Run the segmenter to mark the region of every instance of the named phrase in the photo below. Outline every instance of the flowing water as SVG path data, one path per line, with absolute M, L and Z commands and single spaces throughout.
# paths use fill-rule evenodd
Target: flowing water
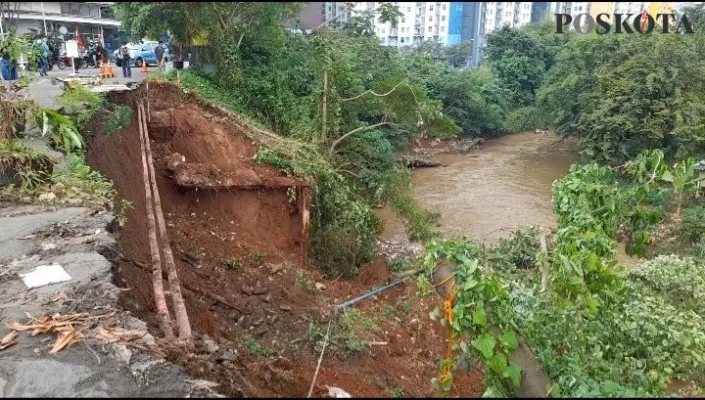
M 465 154 L 441 154 L 437 159 L 448 166 L 416 169 L 413 174 L 414 196 L 427 209 L 441 214 L 440 223 L 435 229 L 445 236 L 462 236 L 492 244 L 521 226 L 539 226 L 553 228 L 556 224 L 556 218 L 552 208 L 552 183 L 564 176 L 579 157 L 577 144 L 553 134 L 538 134 L 526 132 L 490 140 L 477 149 Z M 377 210 L 377 214 L 385 220 L 385 230 L 382 235 L 382 239 L 393 242 L 408 242 L 404 226 L 389 207 Z M 634 267 L 639 260 L 626 255 L 623 243 L 617 243 L 617 260 L 629 267 Z
M 578 160 L 578 149 L 576 145 L 553 134 L 522 133 L 489 140 L 478 149 L 465 154 L 443 154 L 437 157 L 446 167 L 416 169 L 413 174 L 414 194 L 421 204 L 430 210 L 441 213 L 440 226 L 435 229 L 446 235 L 464 236 L 492 243 L 507 235 L 518 226 L 534 226 L 555 227 L 555 218 L 551 203 L 552 183 L 566 174 L 571 164 Z M 405 236 L 404 227 L 389 208 L 379 210 L 378 214 L 385 219 L 386 228 L 382 238 L 400 240 Z

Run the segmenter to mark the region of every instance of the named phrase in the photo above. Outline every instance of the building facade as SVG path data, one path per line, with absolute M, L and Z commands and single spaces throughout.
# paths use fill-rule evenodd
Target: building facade
M 78 34 L 85 40 L 102 40 L 107 48 L 113 47 L 113 40 L 117 38 L 120 22 L 115 18 L 111 7 L 115 2 L 8 2 L 3 7 L 3 11 L 0 16 L 4 31 L 13 30 L 20 34 L 52 35 L 62 37 L 66 40 L 75 39 Z

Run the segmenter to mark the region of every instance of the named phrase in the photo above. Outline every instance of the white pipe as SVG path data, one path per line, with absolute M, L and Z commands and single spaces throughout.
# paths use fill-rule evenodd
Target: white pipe
M 0 34 L 4 34 L 3 26 L 2 21 L 3 16 L 3 12 L 0 8 Z
M 43 2 L 40 2 L 42 13 L 43 22 L 45 31 L 45 37 L 48 36 L 47 24 L 46 23 L 45 14 L 44 9 Z

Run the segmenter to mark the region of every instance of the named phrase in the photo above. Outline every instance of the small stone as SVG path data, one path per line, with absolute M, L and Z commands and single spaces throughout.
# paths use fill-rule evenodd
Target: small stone
M 315 287 L 317 290 L 321 291 L 326 289 L 325 285 L 319 282 L 316 282 Z
M 267 295 L 266 297 L 262 298 L 262 302 L 263 301 L 267 303 L 269 303 L 271 300 L 271 295 Z
M 242 326 L 245 319 L 245 315 L 241 315 L 237 320 L 237 324 L 238 326 Z
M 216 362 L 222 362 L 220 363 L 229 362 L 237 362 L 239 361 L 239 357 L 238 355 L 226 350 L 221 350 L 216 354 L 214 358 Z
M 268 294 L 268 289 L 265 287 L 258 286 L 253 289 L 253 294 L 258 295 Z
M 279 308 L 284 311 L 291 311 L 291 306 L 287 305 L 280 305 Z
M 254 289 L 251 287 L 247 286 L 242 286 L 241 291 L 241 292 L 248 295 L 252 295 L 254 293 Z

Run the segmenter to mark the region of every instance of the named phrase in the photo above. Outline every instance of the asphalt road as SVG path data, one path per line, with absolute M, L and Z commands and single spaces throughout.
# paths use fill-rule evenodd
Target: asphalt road
M 52 84 L 52 77 L 63 78 L 69 77 L 74 72 L 70 67 L 60 71 L 55 65 L 53 70 L 48 72 L 48 76 L 44 77 L 40 77 L 35 73 L 35 78 L 28 88 L 28 95 L 42 106 L 55 109 L 59 106 L 55 99 L 62 93 L 62 86 Z M 146 73 L 140 72 L 140 68 L 134 67 L 131 68 L 131 78 L 122 78 L 122 69 L 113 65 L 113 71 L 116 77 L 112 79 L 105 79 L 102 83 L 109 84 L 125 84 L 129 82 L 141 82 L 146 77 Z M 99 68 L 86 68 L 78 71 L 79 76 L 93 75 L 97 76 L 99 73 Z M 157 71 L 156 66 L 152 66 L 147 68 L 150 73 Z M 173 67 L 170 61 L 166 67 L 166 71 L 170 71 Z M 185 68 L 189 65 L 185 62 Z

